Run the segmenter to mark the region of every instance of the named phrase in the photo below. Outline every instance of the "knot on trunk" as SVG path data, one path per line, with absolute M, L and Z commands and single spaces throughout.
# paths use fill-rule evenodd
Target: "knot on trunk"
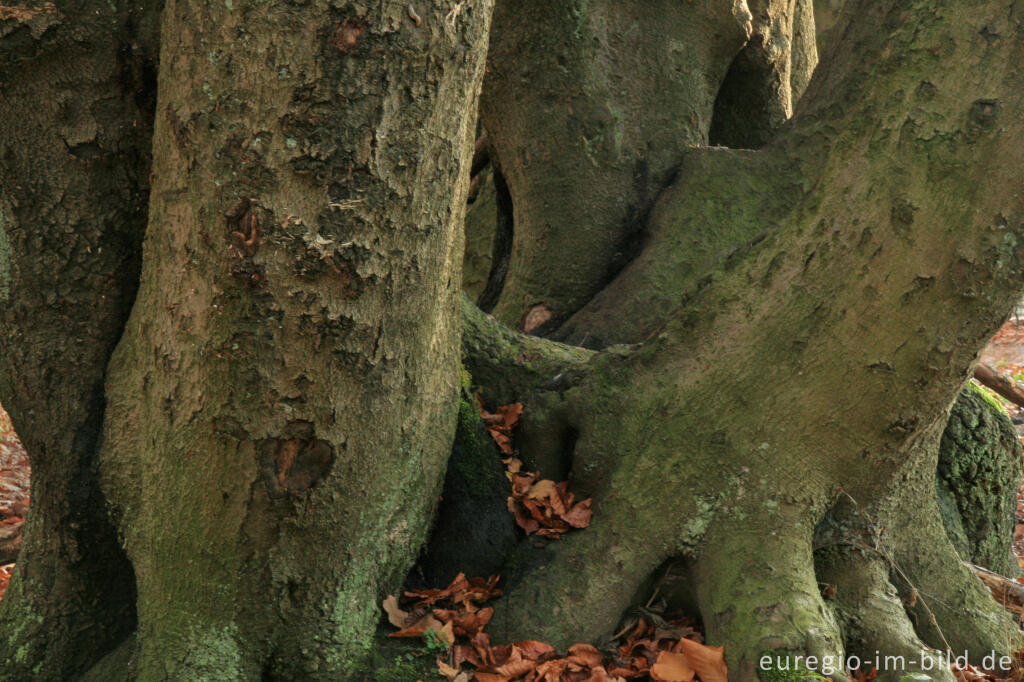
M 263 479 L 266 485 L 268 495 L 272 500 L 288 497 L 297 497 L 313 487 L 329 473 L 334 461 L 334 448 L 326 441 L 316 438 L 312 423 L 303 421 L 288 423 L 280 438 L 262 439 L 256 443 L 256 451 Z

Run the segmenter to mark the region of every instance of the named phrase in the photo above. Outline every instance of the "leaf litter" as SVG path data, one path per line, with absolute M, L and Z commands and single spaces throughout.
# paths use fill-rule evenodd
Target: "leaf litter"
M 637 618 L 615 647 L 603 651 L 589 644 L 575 644 L 563 652 L 544 642 L 531 640 L 501 645 L 492 644 L 485 628 L 493 615 L 493 609 L 482 604 L 503 594 L 498 587 L 499 576 L 470 578 L 461 573 L 445 589 L 405 591 L 400 600 L 390 595 L 382 604 L 390 623 L 400 629 L 390 637 L 428 637 L 426 630 L 432 630 L 448 644 L 448 650 L 437 658 L 438 673 L 451 682 L 624 682 L 628 680 L 654 680 L 658 682 L 727 682 L 727 670 L 723 655 L 724 648 L 704 645 L 695 624 L 686 618 L 664 619 Z
M 450 648 L 437 658 L 438 672 L 450 682 L 624 682 L 628 680 L 653 680 L 657 682 L 728 682 L 727 672 L 723 647 L 706 646 L 694 624 L 684 617 L 669 622 L 659 617 L 632 619 L 615 651 L 602 651 L 589 644 L 575 644 L 562 653 L 547 643 L 532 640 L 505 645 L 491 645 L 489 635 L 483 630 L 493 615 L 493 608 L 478 605 L 502 593 L 496 586 L 499 577 L 466 579 L 462 573 L 444 590 L 408 591 L 402 600 L 417 600 L 409 612 L 402 611 L 393 596 L 383 603 L 391 623 L 401 629 L 391 637 L 425 636 L 427 630 L 438 632 Z M 567 483 L 540 478 L 540 473 L 522 471 L 523 464 L 513 447 L 515 430 L 524 407 L 518 402 L 498 407 L 493 414 L 486 410 L 481 396 L 477 396 L 481 416 L 488 432 L 504 455 L 503 461 L 513 489 L 507 507 L 525 533 L 556 539 L 571 529 L 583 529 L 590 526 L 592 498 L 577 502 Z M 1003 682 L 1007 679 L 971 666 L 960 668 L 954 661 L 950 667 L 958 682 Z M 854 682 L 869 682 L 877 678 L 877 669 L 845 671 Z M 1016 655 L 1015 670 L 1024 670 L 1024 649 Z M 435 602 L 447 607 L 426 612 Z M 1024 510 L 1024 494 L 1018 506 Z M 1024 364 L 1014 369 L 1024 371 Z
M 499 406 L 493 414 L 487 411 L 481 398 L 477 396 L 481 417 L 491 436 L 505 455 L 506 474 L 512 483 L 512 493 L 507 502 L 508 509 L 514 516 L 517 525 L 529 535 L 534 534 L 556 540 L 572 529 L 583 529 L 589 526 L 592 518 L 592 498 L 577 501 L 573 493 L 569 491 L 567 481 L 557 483 L 548 479 L 542 479 L 539 473 L 522 471 L 523 463 L 516 455 L 513 445 L 514 430 L 523 411 L 522 402 Z

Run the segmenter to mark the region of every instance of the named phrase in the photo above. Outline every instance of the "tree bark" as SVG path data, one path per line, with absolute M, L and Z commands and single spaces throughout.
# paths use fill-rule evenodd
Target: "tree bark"
M 844 644 L 832 613 L 817 591 L 812 564 L 813 531 L 839 499 L 851 498 L 884 529 L 871 553 L 889 555 L 913 586 L 939 586 L 950 599 L 931 606 L 939 625 L 918 618 L 915 638 L 977 655 L 1012 649 L 1005 617 L 959 560 L 943 529 L 933 495 L 938 442 L 951 403 L 966 381 L 978 351 L 999 326 L 1020 292 L 1024 206 L 1014 186 L 1024 128 L 1014 115 L 1023 85 L 1016 64 L 1018 17 L 997 3 L 862 3 L 853 23 L 817 74 L 791 123 L 762 151 L 694 150 L 694 175 L 685 170 L 655 212 L 660 218 L 642 255 L 611 285 L 601 334 L 614 330 L 615 308 L 623 321 L 658 320 L 633 327 L 631 340 L 649 339 L 632 352 L 613 348 L 590 361 L 581 381 L 566 393 L 568 426 L 576 431 L 572 471 L 579 494 L 594 496 L 595 521 L 585 534 L 558 544 L 508 592 L 502 622 L 508 638 L 541 636 L 559 644 L 604 637 L 646 576 L 666 558 L 680 554 L 691 560 L 709 643 L 727 645 L 727 658 L 738 679 L 752 678 L 762 649 L 841 653 Z M 692 225 L 722 232 L 708 256 L 688 251 Z M 996 51 L 982 29 L 1006 37 Z M 750 555 L 751 533 L 767 548 Z M 703 177 L 699 192 L 681 182 Z M 773 389 L 750 395 L 754 383 Z
M 493 275 L 480 299 L 496 300 L 498 320 L 604 350 L 597 352 L 512 331 L 459 298 L 461 238 L 491 6 L 489 0 L 396 2 L 213 0 L 170 3 L 164 14 L 150 205 L 138 293 L 122 334 L 139 264 L 148 102 L 133 99 L 152 37 L 124 23 L 127 7 L 37 4 L 0 10 L 0 54 L 7 107 L 42 112 L 40 126 L 3 124 L 20 150 L 0 158 L 0 340 L 6 359 L 0 389 L 38 465 L 25 556 L 0 613 L 0 660 L 20 679 L 73 679 L 97 661 L 84 679 L 361 679 L 384 592 L 395 590 L 427 536 L 457 421 L 459 307 L 467 366 L 495 403 L 528 398 L 519 441 L 530 465 L 594 498 L 594 524 L 559 542 L 518 553 L 490 630 L 495 640 L 546 639 L 557 645 L 604 638 L 657 567 L 672 558 L 687 567 L 710 644 L 724 644 L 733 676 L 751 680 L 764 651 L 835 656 L 887 646 L 917 657 L 946 646 L 978 655 L 1012 650 L 1009 624 L 947 538 L 933 493 L 942 427 L 980 349 L 1016 300 L 1024 266 L 1024 206 L 1016 185 L 1024 160 L 1021 12 L 995 1 L 860 2 L 788 123 L 784 123 L 811 67 L 809 5 L 801 0 L 740 3 L 502 3 L 493 30 L 484 108 L 502 220 L 514 219 L 511 267 L 501 298 Z M 717 115 L 723 142 L 742 132 L 738 100 L 752 93 L 750 150 L 706 147 Z M 837 585 L 835 601 L 822 598 L 819 582 Z
M 105 482 L 138 582 L 138 679 L 353 679 L 368 652 L 383 593 L 396 588 L 425 538 L 449 454 L 458 393 L 457 320 L 462 223 L 491 4 L 480 0 L 451 16 L 449 2 L 385 2 L 371 11 L 357 2 L 169 2 L 164 14 L 151 200 L 141 285 L 128 326 L 110 365 L 102 463 Z
M 148 189 L 150 131 L 155 84 L 155 30 L 160 2 L 32 2 L 0 8 L 0 277 L 0 397 L 30 455 L 32 467 L 31 507 L 13 580 L 0 606 L 0 669 L 6 679 L 64 680 L 93 663 L 134 629 L 134 578 L 108 517 L 96 474 L 96 457 L 104 404 L 103 385 L 107 362 L 124 326 L 136 287 Z
M 716 93 L 729 65 L 749 35 L 751 17 L 744 3 L 602 2 L 551 3 L 545 0 L 497 4 L 480 113 L 498 163 L 508 184 L 515 213 L 514 239 L 508 277 L 493 314 L 501 321 L 531 331 L 550 331 L 600 290 L 632 256 L 650 203 L 667 183 L 686 146 L 706 144 Z
M 936 485 L 937 497 L 949 537 L 963 558 L 1007 576 L 1016 576 L 1021 572 L 1012 549 L 1015 521 L 1016 499 L 1022 476 L 1022 449 L 1020 440 L 1005 410 L 992 404 L 976 385 L 971 384 L 957 397 L 940 443 Z

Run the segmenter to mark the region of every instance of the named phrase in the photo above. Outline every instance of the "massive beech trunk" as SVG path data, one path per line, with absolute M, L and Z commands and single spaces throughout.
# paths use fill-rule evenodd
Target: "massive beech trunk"
M 482 1 L 449 18 L 449 2 L 419 2 L 415 16 L 404 2 L 385 2 L 371 12 L 359 3 L 170 3 L 164 11 L 151 199 L 141 285 L 126 332 L 110 365 L 102 463 L 107 491 L 138 580 L 138 671 L 140 679 L 347 679 L 370 645 L 381 592 L 403 576 L 423 541 L 440 489 L 454 426 L 458 381 L 458 295 L 462 224 L 490 8 Z
M 0 396 L 30 454 L 32 463 L 31 509 L 15 578 L 0 607 L 0 678 L 30 680 L 64 680 L 92 663 L 134 629 L 134 578 L 108 516 L 95 474 L 97 449 L 104 408 L 103 384 L 107 362 L 127 317 L 138 280 L 140 246 L 145 226 L 151 111 L 155 94 L 153 49 L 160 4 L 140 2 L 40 2 L 0 9 L 0 358 Z
M 927 645 L 981 654 L 1010 651 L 1013 630 L 957 556 L 942 527 L 933 491 L 938 443 L 949 407 L 969 376 L 978 351 L 1006 316 L 1021 286 L 1022 201 L 1013 177 L 1022 163 L 1021 74 L 1015 64 L 1021 16 L 998 3 L 863 3 L 825 57 L 793 119 L 759 152 L 705 147 L 686 151 L 676 179 L 652 209 L 644 248 L 622 273 L 563 327 L 562 336 L 591 345 L 646 341 L 634 350 L 611 349 L 536 391 L 533 400 L 552 425 L 572 433 L 571 470 L 579 493 L 596 497 L 593 527 L 547 550 L 508 593 L 501 623 L 506 637 L 541 636 L 559 643 L 605 637 L 653 570 L 671 556 L 686 558 L 710 643 L 725 645 L 736 678 L 749 679 L 765 649 L 836 655 L 894 648 L 919 663 Z M 518 217 L 532 210 L 532 185 L 548 186 L 545 167 L 512 161 L 497 137 L 499 154 Z M 590 214 L 578 211 L 555 226 L 567 240 L 591 228 Z M 890 581 L 906 595 L 921 593 L 909 618 L 897 601 L 881 608 Z M 817 585 L 824 579 L 839 585 L 839 603 L 825 604 Z M 543 260 L 518 264 L 523 282 L 542 277 Z M 572 129 L 546 140 L 546 149 L 574 143 Z M 529 146 L 524 132 L 504 144 L 513 151 Z M 495 353 L 474 360 L 493 374 Z M 543 445 L 535 461 L 552 461 Z M 568 249 L 545 259 L 573 258 Z M 539 30 L 566 31 L 549 21 Z M 570 111 L 575 102 L 549 100 Z
M 682 567 L 711 644 L 724 644 L 733 676 L 751 680 L 761 654 L 904 654 L 910 667 L 944 646 L 979 657 L 1012 650 L 1011 624 L 959 558 L 942 525 L 934 490 L 939 444 L 948 412 L 982 346 L 1016 300 L 1024 267 L 1024 203 L 1016 184 L 1024 162 L 1021 9 L 995 1 L 860 2 L 845 11 L 815 77 L 811 7 L 805 0 L 498 3 L 482 109 L 491 154 L 508 278 L 492 277 L 482 294 L 502 321 L 577 345 L 524 335 L 462 302 L 464 363 L 490 400 L 528 402 L 519 442 L 530 463 L 595 498 L 592 528 L 517 555 L 490 632 L 495 639 L 601 640 L 667 559 Z M 4 149 L 0 200 L 1 398 L 35 459 L 33 506 L 18 572 L 0 610 L 0 659 L 17 679 L 362 679 L 382 593 L 397 587 L 427 536 L 456 426 L 460 237 L 491 12 L 489 0 L 397 2 L 213 0 L 169 3 L 163 13 L 150 177 L 146 20 L 160 8 L 44 2 L 0 9 Z M 144 190 L 150 189 L 147 233 L 141 243 Z M 836 586 L 834 600 L 822 598 L 819 582 Z

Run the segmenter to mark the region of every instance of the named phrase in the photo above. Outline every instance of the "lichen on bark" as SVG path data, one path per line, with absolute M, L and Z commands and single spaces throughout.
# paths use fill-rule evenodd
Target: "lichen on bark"
M 994 407 L 981 395 L 978 387 L 971 385 L 956 400 L 940 444 L 936 485 L 940 508 L 947 502 L 944 517 L 951 539 L 964 558 L 1005 576 L 1016 576 L 1020 570 L 1011 548 L 1015 523 L 1016 495 L 1022 473 L 1022 448 L 1016 432 L 1005 411 Z

